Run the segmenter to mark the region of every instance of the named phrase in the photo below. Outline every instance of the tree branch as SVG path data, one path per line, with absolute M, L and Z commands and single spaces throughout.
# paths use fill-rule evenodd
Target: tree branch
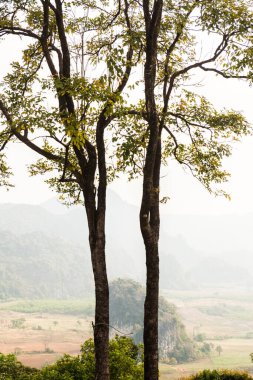
M 216 49 L 213 55 L 213 56 L 208 59 L 198 62 L 196 62 L 172 74 L 170 81 L 169 87 L 165 98 L 164 105 L 163 114 L 167 113 L 169 99 L 174 86 L 175 79 L 181 75 L 182 75 L 186 73 L 195 68 L 199 68 L 205 64 L 213 62 L 222 54 L 228 45 L 229 39 L 236 33 L 234 32 L 228 35 L 224 34 L 221 42 Z
M 126 65 L 125 72 L 121 81 L 121 82 L 118 87 L 115 91 L 116 94 L 121 93 L 124 89 L 127 83 L 128 82 L 132 67 L 132 61 L 134 50 L 133 51 L 132 40 L 132 30 L 128 12 L 129 7 L 128 0 L 124 0 L 125 6 L 124 12 L 126 21 L 127 28 L 130 35 L 130 39 L 128 51 L 126 57 Z
M 40 36 L 30 30 L 24 28 L 11 26 L 8 26 L 0 28 L 0 36 L 3 36 L 7 34 L 20 35 L 33 38 L 39 40 L 40 42 Z
M 227 79 L 248 79 L 248 76 L 244 75 L 233 75 L 227 74 L 223 72 L 222 71 L 215 68 L 208 68 L 201 65 L 198 67 L 204 71 L 210 71 L 215 73 Z

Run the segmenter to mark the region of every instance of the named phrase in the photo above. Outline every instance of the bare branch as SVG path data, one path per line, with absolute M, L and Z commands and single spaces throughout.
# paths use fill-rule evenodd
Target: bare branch
M 204 71 L 210 71 L 222 76 L 223 77 L 227 79 L 248 79 L 248 76 L 244 75 L 233 75 L 227 74 L 224 72 L 215 68 L 208 68 L 201 65 L 198 67 Z
M 8 35 L 9 34 L 20 35 L 33 38 L 39 40 L 40 40 L 40 36 L 28 29 L 23 28 L 14 26 L 6 26 L 0 28 L 0 36 Z

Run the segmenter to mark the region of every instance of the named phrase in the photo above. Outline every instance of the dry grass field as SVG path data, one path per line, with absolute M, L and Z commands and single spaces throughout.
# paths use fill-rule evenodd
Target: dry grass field
M 0 352 L 5 353 L 15 353 L 20 361 L 27 365 L 39 368 L 54 361 L 65 353 L 67 353 L 75 355 L 79 353 L 81 344 L 92 335 L 91 318 L 80 315 L 61 314 L 38 312 L 28 313 L 6 310 L 9 306 L 1 303 L 2 309 L 0 312 Z
M 239 290 L 221 289 L 207 289 L 202 291 L 190 292 L 176 291 L 163 293 L 168 301 L 175 303 L 186 327 L 189 336 L 192 338 L 198 334 L 205 334 L 205 342 L 213 344 L 214 348 L 209 357 L 195 362 L 171 366 L 161 363 L 160 370 L 161 380 L 176 379 L 205 369 L 226 368 L 242 369 L 253 372 L 253 365 L 251 362 L 249 354 L 253 351 L 253 291 L 243 289 Z M 215 349 L 219 345 L 223 348 L 220 356 Z
M 253 351 L 253 295 L 250 290 L 232 291 L 228 289 L 207 289 L 202 291 L 190 292 L 172 291 L 163 294 L 169 302 L 175 303 L 186 327 L 188 335 L 192 338 L 198 334 L 205 334 L 205 342 L 214 344 L 210 356 L 195 362 L 174 365 L 160 364 L 160 380 L 173 380 L 207 368 L 226 368 L 245 369 L 253 372 L 253 365 L 250 360 L 249 354 Z M 92 336 L 90 301 L 81 302 L 77 301 L 52 301 L 16 302 L 7 303 L 0 303 L 0 351 L 4 353 L 16 352 L 18 359 L 25 364 L 39 368 L 44 365 L 53 362 L 64 353 L 79 354 L 80 345 L 87 339 Z M 220 357 L 215 349 L 219 344 L 223 348 Z

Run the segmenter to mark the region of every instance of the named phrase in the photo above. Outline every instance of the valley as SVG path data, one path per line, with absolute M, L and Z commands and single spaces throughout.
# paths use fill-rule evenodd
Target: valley
M 246 370 L 253 373 L 253 366 L 249 355 L 253 350 L 253 299 L 251 289 L 232 290 L 228 288 L 211 288 L 198 291 L 164 291 L 163 294 L 168 301 L 175 304 L 185 326 L 190 339 L 201 335 L 204 341 L 200 344 L 207 343 L 212 347 L 208 356 L 193 362 L 174 364 L 160 363 L 160 380 L 172 380 L 180 378 L 207 368 L 230 368 Z M 0 307 L 0 322 L 1 326 L 0 341 L 0 351 L 4 353 L 15 352 L 20 360 L 25 364 L 39 368 L 44 365 L 55 362 L 64 353 L 75 355 L 79 354 L 80 345 L 87 339 L 92 336 L 92 299 L 87 299 L 86 301 L 74 300 L 42 300 L 1 302 Z M 219 354 L 216 350 L 216 346 L 221 346 L 222 350 Z

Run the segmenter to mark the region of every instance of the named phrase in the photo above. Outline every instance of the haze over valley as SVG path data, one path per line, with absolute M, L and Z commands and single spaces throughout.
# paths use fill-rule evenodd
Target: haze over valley
M 1 204 L 0 239 L 1 281 L 1 297 L 46 297 L 66 298 L 71 297 L 82 297 L 93 292 L 93 278 L 89 256 L 88 235 L 83 207 L 65 208 L 54 199 L 40 205 Z M 238 286 L 253 287 L 253 265 L 251 225 L 251 215 L 241 216 L 235 215 L 213 216 L 163 215 L 160 246 L 161 252 L 161 278 L 160 283 L 162 289 L 197 290 L 203 287 Z M 144 284 L 145 272 L 144 251 L 138 224 L 138 208 L 125 202 L 115 193 L 110 190 L 108 200 L 107 231 L 107 251 L 108 271 L 110 280 L 120 277 L 133 279 Z
M 169 343 L 160 341 L 162 357 L 171 356 L 161 363 L 161 380 L 178 378 L 183 370 L 187 374 L 203 368 L 218 368 L 224 362 L 227 367 L 251 370 L 249 355 L 253 341 L 253 308 L 252 297 L 253 281 L 251 215 L 211 215 L 166 215 L 163 211 L 160 246 L 160 281 L 161 293 L 171 306 L 162 305 L 166 312 L 161 309 L 161 336 L 169 340 L 170 354 L 163 350 Z M 53 198 L 39 205 L 17 204 L 1 204 L 0 235 L 0 318 L 2 332 L 0 338 L 2 353 L 16 352 L 22 362 L 36 367 L 53 362 L 65 352 L 77 355 L 83 341 L 92 335 L 91 323 L 94 311 L 94 285 L 88 243 L 88 233 L 83 206 L 75 206 L 68 209 Z M 144 250 L 139 230 L 138 207 L 125 202 L 111 189 L 108 194 L 107 235 L 107 265 L 110 282 L 115 281 L 111 297 L 112 307 L 111 323 L 124 332 L 135 331 L 135 339 L 141 339 L 142 306 L 144 298 L 145 268 Z M 216 347 L 223 347 L 221 356 L 217 355 Z M 131 280 L 125 283 L 117 282 L 118 278 Z M 121 304 L 125 322 L 120 317 Z M 198 336 L 205 340 L 197 343 Z M 120 290 L 121 283 L 127 291 Z M 170 364 L 179 362 L 175 367 Z M 179 337 L 178 344 L 174 337 Z M 137 292 L 135 296 L 131 287 Z

